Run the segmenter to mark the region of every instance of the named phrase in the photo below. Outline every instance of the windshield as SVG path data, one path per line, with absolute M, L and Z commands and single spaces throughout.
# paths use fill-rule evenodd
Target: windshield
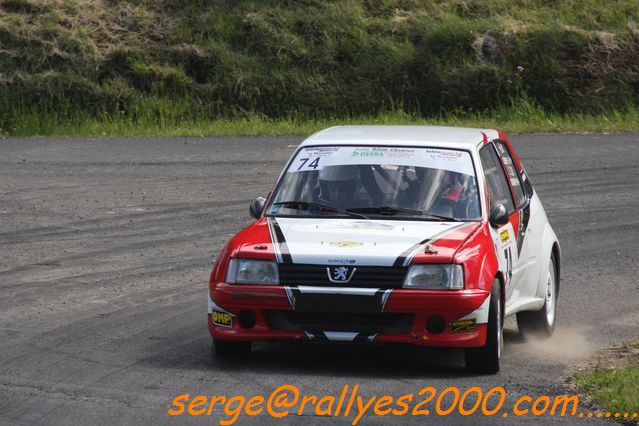
M 267 215 L 282 216 L 333 216 L 379 218 L 406 218 L 428 220 L 478 220 L 481 214 L 475 172 L 470 154 L 466 151 L 434 148 L 363 146 L 324 146 L 303 148 L 297 153 L 277 187 L 271 202 L 266 211 Z

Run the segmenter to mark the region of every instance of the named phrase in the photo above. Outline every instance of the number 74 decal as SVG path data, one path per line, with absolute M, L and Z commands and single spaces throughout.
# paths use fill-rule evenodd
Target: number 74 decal
M 298 168 L 297 171 L 301 171 L 303 169 L 317 169 L 319 165 L 320 157 L 317 157 L 314 159 L 309 163 L 307 162 L 312 159 L 308 158 L 301 158 L 299 159 L 301 163 Z

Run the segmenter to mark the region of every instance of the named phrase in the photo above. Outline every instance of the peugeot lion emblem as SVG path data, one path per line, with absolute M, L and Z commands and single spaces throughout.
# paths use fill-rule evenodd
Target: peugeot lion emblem
M 330 267 L 327 267 L 327 274 L 330 281 L 334 283 L 348 283 L 352 278 L 357 268 L 353 267 L 341 266 L 334 266 Z

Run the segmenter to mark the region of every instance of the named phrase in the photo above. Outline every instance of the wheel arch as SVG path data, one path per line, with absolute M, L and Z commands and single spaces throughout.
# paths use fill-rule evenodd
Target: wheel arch
M 560 269 L 561 257 L 561 249 L 557 238 L 551 226 L 547 223 L 544 229 L 540 253 L 541 257 L 539 260 L 540 265 L 537 284 L 537 289 L 536 296 L 540 298 L 544 298 L 547 275 L 549 268 L 551 257 L 554 257 L 555 261 L 555 270 L 557 285 L 557 290 L 559 287 Z
M 554 257 L 555 263 L 556 284 L 557 292 L 557 296 L 559 293 L 561 278 L 561 252 L 559 244 L 556 240 L 552 247 L 552 256 Z

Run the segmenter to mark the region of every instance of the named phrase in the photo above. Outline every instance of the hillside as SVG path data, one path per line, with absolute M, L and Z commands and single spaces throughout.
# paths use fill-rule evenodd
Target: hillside
M 489 110 L 523 100 L 547 111 L 597 113 L 636 107 L 639 103 L 639 5 L 636 0 L 595 1 L 527 0 L 485 0 L 415 1 L 407 0 L 325 1 L 160 0 L 156 1 L 82 0 L 4 0 L 0 2 L 0 128 L 12 133 L 25 123 L 25 119 L 79 121 L 91 118 L 137 120 L 143 117 L 174 122 L 223 117 L 353 117 L 391 111 L 406 111 L 424 116 Z

